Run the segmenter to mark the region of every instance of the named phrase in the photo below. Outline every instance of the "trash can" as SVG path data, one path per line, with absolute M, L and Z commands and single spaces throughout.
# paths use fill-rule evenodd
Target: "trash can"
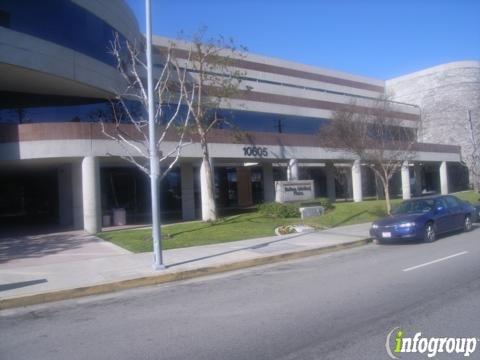
M 111 215 L 109 214 L 105 214 L 107 215 L 103 215 L 103 218 L 102 223 L 103 227 L 110 227 L 111 225 Z
M 125 208 L 117 208 L 113 209 L 113 225 L 115 226 L 119 226 L 126 225 L 126 212 Z

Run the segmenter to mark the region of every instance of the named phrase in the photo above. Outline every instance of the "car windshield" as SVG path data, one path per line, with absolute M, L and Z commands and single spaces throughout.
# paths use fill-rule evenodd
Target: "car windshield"
M 420 213 L 424 213 L 428 212 L 434 208 L 435 202 L 433 199 L 423 199 L 417 200 L 408 201 L 401 203 L 399 207 L 393 211 L 393 214 L 401 214 Z

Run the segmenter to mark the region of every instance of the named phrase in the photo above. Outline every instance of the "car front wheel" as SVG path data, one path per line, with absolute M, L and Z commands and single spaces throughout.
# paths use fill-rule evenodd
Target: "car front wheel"
M 472 222 L 470 214 L 465 217 L 464 224 L 464 231 L 467 232 L 471 230 L 472 230 Z
M 424 234 L 424 242 L 430 243 L 431 242 L 435 241 L 436 236 L 435 231 L 434 225 L 431 223 L 427 223 L 425 227 Z

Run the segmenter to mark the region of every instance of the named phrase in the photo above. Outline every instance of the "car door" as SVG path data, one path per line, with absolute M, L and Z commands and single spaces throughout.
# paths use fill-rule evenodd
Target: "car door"
M 438 233 L 442 233 L 451 230 L 453 224 L 453 219 L 449 210 L 446 202 L 444 198 L 438 198 L 435 203 L 435 217 L 436 229 Z
M 451 230 L 458 229 L 463 227 L 464 219 L 464 215 L 462 207 L 458 200 L 455 197 L 451 196 L 447 196 L 445 199 L 452 218 L 452 229 L 449 230 Z

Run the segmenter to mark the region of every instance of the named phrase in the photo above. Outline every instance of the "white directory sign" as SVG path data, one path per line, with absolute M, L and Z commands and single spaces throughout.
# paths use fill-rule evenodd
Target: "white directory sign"
M 298 180 L 294 181 L 275 181 L 275 201 L 280 203 L 289 202 L 302 201 L 314 199 L 314 180 Z

